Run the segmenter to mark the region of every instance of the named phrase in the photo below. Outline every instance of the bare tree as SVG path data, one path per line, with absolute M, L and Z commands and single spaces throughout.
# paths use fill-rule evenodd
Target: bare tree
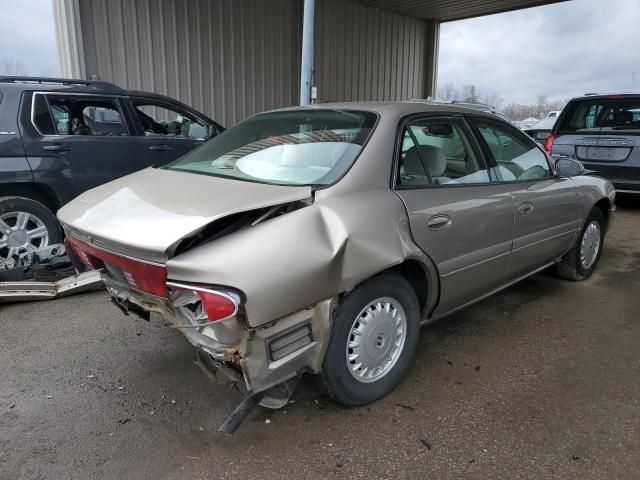
M 496 93 L 491 93 L 489 94 L 484 94 L 482 97 L 482 103 L 495 107 L 498 111 L 502 106 L 504 102 L 503 98 L 498 94 Z
M 26 69 L 24 64 L 20 60 L 13 58 L 4 58 L 0 63 L 0 74 L 7 75 L 22 75 L 26 73 Z
M 537 97 L 535 115 L 537 118 L 541 118 L 547 115 L 550 109 L 548 109 L 548 96 L 545 94 L 538 94 Z
M 449 82 L 438 89 L 436 96 L 438 100 L 448 101 L 452 101 L 457 99 L 458 94 L 455 87 L 453 83 Z
M 464 101 L 468 103 L 478 103 L 478 95 L 476 87 L 472 84 L 464 87 Z

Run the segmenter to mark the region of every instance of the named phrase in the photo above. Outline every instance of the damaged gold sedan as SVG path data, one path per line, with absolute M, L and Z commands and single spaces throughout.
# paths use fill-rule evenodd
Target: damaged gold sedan
M 451 106 L 411 102 L 388 104 L 332 104 L 281 110 L 256 115 L 219 135 L 167 167 L 147 169 L 86 192 L 58 212 L 69 242 L 85 264 L 101 271 L 114 302 L 126 312 L 157 312 L 169 318 L 210 364 L 246 387 L 252 402 L 278 408 L 287 402 L 290 381 L 305 373 L 317 374 L 325 391 L 340 403 L 361 406 L 390 392 L 408 368 L 416 348 L 420 326 L 451 313 L 544 268 L 554 265 L 561 276 L 575 280 L 587 278 L 597 265 L 616 194 L 610 182 L 588 173 L 577 162 L 565 159 L 554 162 L 533 140 L 492 114 Z

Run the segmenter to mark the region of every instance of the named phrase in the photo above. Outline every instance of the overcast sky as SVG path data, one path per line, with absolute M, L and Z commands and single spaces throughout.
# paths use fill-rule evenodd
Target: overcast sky
M 635 90 L 640 90 L 640 0 L 573 0 L 569 2 L 485 17 L 443 24 L 441 28 L 439 78 L 439 85 L 451 82 L 459 87 L 474 83 L 482 94 L 498 93 L 505 102 L 534 102 L 538 94 L 546 94 L 552 99 L 563 99 L 589 92 L 612 92 L 631 90 L 632 72 L 636 71 Z M 11 8 L 0 9 L 0 70 L 4 59 L 14 59 L 22 63 L 27 73 L 33 75 L 54 75 L 59 72 L 53 23 L 52 0 L 24 0 L 17 2 L 10 2 Z
M 640 91 L 640 0 L 573 0 L 568 2 L 478 18 L 442 24 L 441 30 L 438 81 L 439 85 L 451 82 L 457 85 L 475 84 L 481 93 L 491 91 L 500 95 L 507 102 L 534 103 L 538 94 L 548 95 L 552 99 L 564 99 L 590 92 L 618 92 L 631 90 L 632 72 L 636 72 L 634 90 Z
M 21 73 L 32 75 L 57 75 L 59 71 L 52 7 L 52 0 L 24 0 L 18 1 L 0 0 L 4 7 L 0 9 L 0 73 L 6 73 L 3 68 L 3 62 L 7 60 L 14 60 L 20 62 L 26 71 Z

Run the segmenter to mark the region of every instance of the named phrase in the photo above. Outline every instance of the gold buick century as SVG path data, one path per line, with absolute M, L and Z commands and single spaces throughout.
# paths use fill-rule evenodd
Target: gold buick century
M 57 213 L 73 249 L 87 266 L 100 270 L 112 299 L 123 311 L 148 316 L 150 311 L 162 314 L 193 344 L 205 364 L 243 386 L 247 403 L 277 408 L 285 405 L 298 376 L 316 374 L 325 393 L 346 406 L 367 404 L 390 392 L 410 366 L 417 344 L 420 326 L 435 321 L 543 269 L 554 267 L 559 276 L 575 281 L 589 277 L 597 265 L 614 205 L 615 191 L 611 183 L 571 159 L 553 160 L 540 146 L 508 122 L 490 113 L 424 101 L 380 104 L 328 104 L 279 110 L 255 115 L 214 138 L 166 167 L 146 169 L 86 192 Z

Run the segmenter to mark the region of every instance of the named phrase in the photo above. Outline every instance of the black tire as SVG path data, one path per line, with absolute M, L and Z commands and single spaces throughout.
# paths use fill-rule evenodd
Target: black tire
M 593 208 L 590 213 L 584 225 L 580 235 L 571 249 L 556 266 L 556 275 L 564 279 L 575 281 L 580 281 L 585 280 L 591 276 L 598 264 L 604 244 L 604 234 L 606 227 L 606 222 L 603 212 L 598 208 Z M 580 252 L 585 233 L 592 222 L 597 222 L 599 229 L 599 247 L 595 259 L 587 269 L 582 264 Z
M 405 278 L 395 272 L 386 272 L 370 279 L 344 296 L 334 311 L 331 335 L 319 379 L 319 383 L 324 392 L 339 403 L 351 406 L 367 404 L 389 393 L 399 382 L 408 368 L 416 350 L 420 327 L 420 310 L 416 296 L 411 286 Z M 380 379 L 367 383 L 357 380 L 349 369 L 347 355 L 347 344 L 352 327 L 361 312 L 373 301 L 385 297 L 391 298 L 401 306 L 405 313 L 406 321 L 406 333 L 404 342 L 393 365 Z
M 59 224 L 53 212 L 40 202 L 28 198 L 11 196 L 13 197 L 0 197 L 0 218 L 4 215 L 15 212 L 25 212 L 39 219 L 47 231 L 47 239 L 46 244 L 49 245 L 60 243 L 63 238 L 62 232 Z M 8 253 L 8 248 L 4 247 L 0 249 L 0 263 L 4 263 Z M 0 241 L 1 243 L 5 236 L 0 232 Z M 10 226 L 11 219 L 7 219 L 6 223 Z M 39 244 L 44 242 L 35 242 Z

